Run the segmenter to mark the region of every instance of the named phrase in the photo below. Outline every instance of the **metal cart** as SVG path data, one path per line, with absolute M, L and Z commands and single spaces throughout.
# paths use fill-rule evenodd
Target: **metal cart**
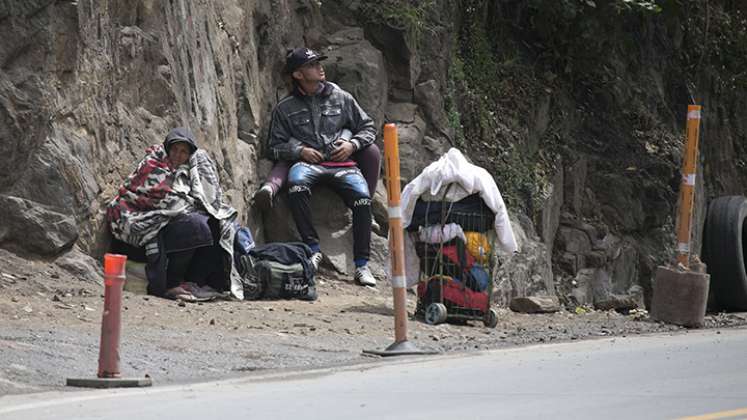
M 495 233 L 493 226 L 495 215 L 476 194 L 455 202 L 442 201 L 438 202 L 418 200 L 416 206 L 425 216 L 413 221 L 408 228 L 413 239 L 420 262 L 416 315 L 423 317 L 426 323 L 434 325 L 448 321 L 482 320 L 485 326 L 493 328 L 497 323 L 497 313 L 491 306 L 493 287 L 492 275 L 496 260 L 494 253 Z M 446 186 L 442 198 L 446 197 L 450 186 Z

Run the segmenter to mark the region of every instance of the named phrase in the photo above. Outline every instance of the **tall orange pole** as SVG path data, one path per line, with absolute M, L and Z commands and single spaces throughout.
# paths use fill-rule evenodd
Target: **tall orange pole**
M 104 278 L 105 282 L 104 305 L 100 343 L 98 378 L 120 378 L 119 359 L 120 361 L 119 349 L 121 325 L 121 305 L 127 256 L 107 253 L 104 258 Z
M 400 167 L 397 130 L 395 124 L 386 124 L 384 128 L 384 149 L 386 182 L 388 197 L 389 243 L 391 258 L 391 282 L 393 289 L 395 324 L 395 344 L 407 340 L 406 286 L 405 267 L 404 243 L 400 202 Z
M 433 350 L 421 350 L 407 339 L 406 281 L 405 270 L 404 235 L 402 224 L 402 213 L 400 205 L 400 168 L 398 138 L 396 126 L 392 123 L 384 125 L 384 144 L 385 180 L 388 196 L 389 246 L 391 258 L 391 282 L 393 290 L 395 333 L 395 342 L 382 351 L 378 350 L 364 350 L 362 352 L 383 356 L 420 355 L 437 353 Z
M 143 387 L 152 385 L 151 377 L 139 378 L 121 378 L 119 365 L 120 359 L 119 347 L 120 343 L 121 321 L 121 306 L 123 290 L 126 274 L 126 266 L 127 256 L 107 253 L 104 257 L 104 306 L 102 318 L 98 373 L 96 378 L 67 378 L 66 384 L 69 386 L 99 388 L 132 387 Z
M 677 261 L 686 267 L 689 267 L 690 243 L 695 183 L 698 151 L 699 133 L 699 129 L 701 117 L 701 106 L 697 105 L 688 105 L 685 151 L 683 162 L 682 177 L 680 189 L 680 203 L 678 211 L 677 246 Z

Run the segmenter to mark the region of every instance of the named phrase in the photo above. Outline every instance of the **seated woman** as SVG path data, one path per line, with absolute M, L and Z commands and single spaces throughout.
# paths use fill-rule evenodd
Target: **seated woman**
M 193 134 L 187 128 L 175 128 L 169 132 L 163 144 L 149 147 L 137 168 L 126 180 L 107 208 L 107 219 L 114 238 L 132 246 L 144 248 L 147 263 L 148 293 L 156 296 L 189 300 L 210 294 L 211 289 L 222 291 L 229 290 L 237 299 L 244 299 L 241 281 L 233 262 L 233 241 L 237 226 L 234 222 L 236 211 L 224 201 L 216 167 L 206 152 L 198 148 Z

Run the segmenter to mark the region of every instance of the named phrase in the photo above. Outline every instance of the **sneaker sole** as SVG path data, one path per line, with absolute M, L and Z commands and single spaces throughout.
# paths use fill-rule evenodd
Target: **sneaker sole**
M 372 282 L 365 282 L 360 279 L 355 279 L 356 283 L 357 283 L 364 286 L 370 286 L 375 287 L 377 283 L 376 281 Z

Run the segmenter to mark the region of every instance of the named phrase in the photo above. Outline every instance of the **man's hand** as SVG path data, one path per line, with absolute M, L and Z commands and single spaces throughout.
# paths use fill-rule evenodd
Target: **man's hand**
M 303 147 L 300 156 L 302 160 L 308 163 L 316 164 L 322 161 L 323 157 L 321 153 L 313 148 L 307 147 Z
M 355 146 L 351 143 L 346 141 L 338 142 L 338 147 L 331 153 L 330 159 L 333 161 L 339 162 L 347 160 L 350 156 L 355 150 Z

